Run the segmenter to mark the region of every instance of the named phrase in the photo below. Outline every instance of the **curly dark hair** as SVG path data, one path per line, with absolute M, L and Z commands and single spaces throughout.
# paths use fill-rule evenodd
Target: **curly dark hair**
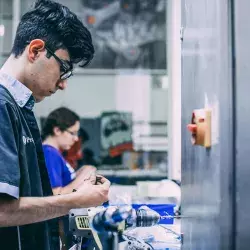
M 53 131 L 55 127 L 58 127 L 61 131 L 65 131 L 72 126 L 78 121 L 80 121 L 80 118 L 76 113 L 69 109 L 65 107 L 59 107 L 61 108 L 56 109 L 50 113 L 44 122 L 43 126 L 42 127 L 42 138 L 43 140 L 47 137 L 51 135 L 52 135 L 53 137 L 54 133 Z
M 28 43 L 34 39 L 41 39 L 54 51 L 61 49 L 67 49 L 69 53 L 71 62 L 75 64 L 78 63 L 84 64 L 84 63 L 88 64 L 92 60 L 94 53 L 94 49 L 90 32 L 83 24 L 75 14 L 66 7 L 59 3 L 49 0 L 37 0 L 35 3 L 33 8 L 23 15 L 18 26 L 12 50 L 12 53 L 16 58 L 22 54 Z

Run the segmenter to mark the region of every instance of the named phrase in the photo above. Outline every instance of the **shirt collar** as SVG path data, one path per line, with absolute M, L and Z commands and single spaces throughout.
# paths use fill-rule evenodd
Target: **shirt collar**
M 25 107 L 31 110 L 33 109 L 35 102 L 35 100 L 33 96 L 32 95 L 32 91 L 26 87 L 26 86 L 16 79 L 15 79 L 9 75 L 0 70 L 0 84 L 4 86 L 10 93 L 13 97 L 16 102 L 21 108 Z

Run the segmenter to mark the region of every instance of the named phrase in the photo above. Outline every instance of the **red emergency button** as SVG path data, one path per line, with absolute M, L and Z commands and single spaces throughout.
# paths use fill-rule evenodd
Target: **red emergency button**
M 187 127 L 190 132 L 194 134 L 196 133 L 197 129 L 197 125 L 195 124 L 188 124 Z
M 211 110 L 207 109 L 198 109 L 193 111 L 192 116 L 191 123 L 187 125 L 187 129 L 191 132 L 192 138 L 191 137 L 192 144 L 197 145 L 199 145 L 205 147 L 211 147 Z

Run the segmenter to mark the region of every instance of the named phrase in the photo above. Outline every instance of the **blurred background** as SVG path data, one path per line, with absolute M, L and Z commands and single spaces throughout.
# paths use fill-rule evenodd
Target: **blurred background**
M 79 64 L 75 70 L 75 76 L 69 80 L 67 89 L 37 105 L 35 109 L 35 113 L 40 125 L 49 113 L 56 108 L 63 106 L 70 108 L 79 114 L 81 118 L 81 127 L 87 134 L 87 139 L 82 144 L 83 153 L 93 161 L 99 170 L 113 178 L 112 181 L 129 184 L 134 184 L 137 179 L 144 180 L 160 180 L 168 177 L 171 172 L 169 168 L 169 126 L 171 118 L 170 95 L 169 59 L 168 48 L 170 42 L 168 38 L 172 23 L 170 19 L 172 5 L 164 0 L 142 0 L 138 1 L 124 0 L 76 0 L 70 1 L 62 0 L 58 2 L 67 6 L 79 16 L 90 30 L 92 34 L 96 52 L 95 58 L 89 67 L 84 70 Z M 0 0 L 0 65 L 4 62 L 10 53 L 13 35 L 21 15 L 27 11 L 33 3 L 33 0 Z M 177 169 L 171 178 L 180 181 L 180 169 Z

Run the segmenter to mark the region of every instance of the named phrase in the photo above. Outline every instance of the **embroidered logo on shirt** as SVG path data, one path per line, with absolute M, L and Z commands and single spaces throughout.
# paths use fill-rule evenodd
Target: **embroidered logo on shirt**
M 34 143 L 34 142 L 33 138 L 25 136 L 22 137 L 23 139 L 24 146 L 25 145 L 29 143 Z

